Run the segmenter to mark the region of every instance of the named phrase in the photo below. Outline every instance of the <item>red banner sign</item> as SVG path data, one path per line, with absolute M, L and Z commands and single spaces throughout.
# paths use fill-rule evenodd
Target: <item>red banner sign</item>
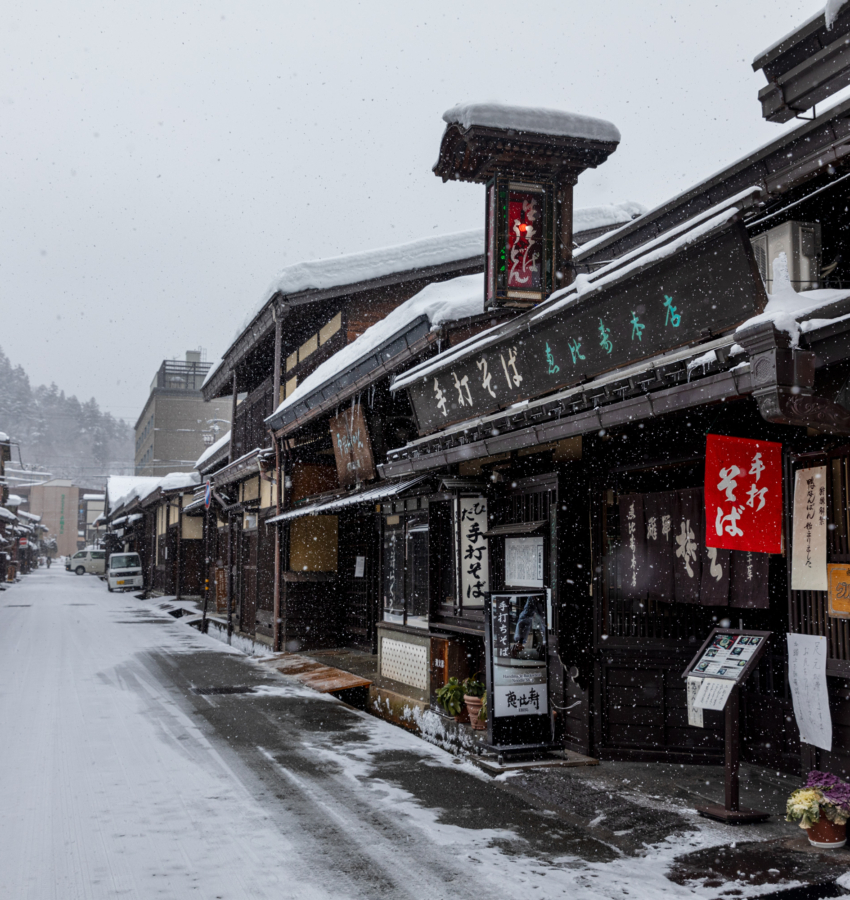
M 782 477 L 781 444 L 709 434 L 707 438 L 705 475 L 706 545 L 714 548 L 765 553 L 781 553 L 782 507 Z

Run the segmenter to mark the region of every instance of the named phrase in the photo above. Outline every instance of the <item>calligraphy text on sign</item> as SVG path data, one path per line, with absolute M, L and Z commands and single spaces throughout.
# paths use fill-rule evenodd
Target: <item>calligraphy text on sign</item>
M 458 532 L 460 548 L 460 577 L 461 605 L 469 607 L 484 607 L 485 596 L 489 591 L 489 543 L 485 533 L 488 529 L 487 514 L 487 499 L 483 497 L 462 497 L 458 502 Z
M 447 364 L 408 386 L 420 433 L 430 433 L 454 422 L 476 417 L 587 379 L 633 361 L 637 361 L 731 328 L 761 309 L 765 301 L 764 289 L 753 263 L 751 246 L 738 224 L 681 250 L 679 254 L 616 284 L 579 298 L 538 322 L 528 313 L 527 327 L 506 334 L 499 342 Z
M 826 465 L 798 470 L 795 474 L 795 483 L 793 517 L 792 562 L 792 590 L 827 590 L 827 514 Z
M 709 434 L 707 438 L 705 472 L 706 547 L 766 553 L 780 553 L 782 549 L 782 467 L 781 444 Z

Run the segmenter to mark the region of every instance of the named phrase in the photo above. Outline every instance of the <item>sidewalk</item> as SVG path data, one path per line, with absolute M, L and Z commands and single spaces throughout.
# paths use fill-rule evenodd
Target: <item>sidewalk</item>
M 702 898 L 766 897 L 807 898 L 850 896 L 850 849 L 823 851 L 812 848 L 800 828 L 784 821 L 785 799 L 804 779 L 744 764 L 741 770 L 741 805 L 770 812 L 768 822 L 746 826 L 729 826 L 700 817 L 694 807 L 724 800 L 724 767 L 713 766 L 603 761 L 599 764 L 568 767 L 557 765 L 507 771 L 491 779 L 491 783 L 544 818 L 557 820 L 585 835 L 591 846 L 606 846 L 623 858 L 657 858 L 667 880 Z M 370 682 L 367 710 L 404 728 L 472 763 L 480 762 L 478 736 L 427 709 L 427 698 L 404 685 L 388 682 L 377 674 L 377 658 L 366 652 L 345 650 L 319 651 L 306 654 L 270 654 L 264 645 L 250 646 L 243 635 L 240 639 L 262 669 L 289 682 L 295 679 L 280 662 L 292 659 L 292 672 L 304 668 L 296 660 L 306 660 L 324 671 L 329 667 Z M 152 602 L 173 615 L 178 608 L 191 615 L 191 603 L 158 598 Z

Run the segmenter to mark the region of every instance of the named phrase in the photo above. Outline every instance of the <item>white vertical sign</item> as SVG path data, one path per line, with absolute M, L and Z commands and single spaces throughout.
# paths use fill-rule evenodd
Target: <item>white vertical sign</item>
M 827 642 L 824 636 L 788 634 L 789 666 L 789 682 L 792 693 L 793 707 L 802 742 L 831 751 L 832 741 L 832 723 L 829 707 L 826 674 Z
M 486 497 L 463 497 L 459 499 L 458 514 L 458 527 L 460 562 L 460 580 L 461 602 L 464 607 L 483 607 L 485 595 L 489 592 L 489 543 L 485 533 L 488 529 L 487 502 Z
M 688 725 L 696 727 L 704 728 L 704 722 L 703 709 L 694 705 L 696 697 L 702 685 L 702 679 L 696 677 L 688 676 L 686 680 L 687 690 Z
M 825 465 L 799 470 L 795 474 L 792 559 L 792 589 L 826 591 L 828 587 L 827 566 L 827 527 L 826 492 L 827 482 Z
M 689 674 L 687 678 L 688 692 L 688 725 L 692 725 L 696 728 L 705 728 L 705 723 L 703 719 L 702 710 L 702 706 L 693 706 L 702 685 L 702 678 L 695 678 Z

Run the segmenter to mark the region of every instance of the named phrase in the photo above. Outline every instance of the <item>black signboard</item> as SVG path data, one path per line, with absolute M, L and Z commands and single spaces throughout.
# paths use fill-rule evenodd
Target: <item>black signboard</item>
M 767 300 L 744 226 L 736 222 L 606 287 L 602 287 L 539 319 L 546 307 L 527 312 L 495 343 L 437 368 L 408 386 L 420 434 L 431 433 L 452 423 L 484 415 L 524 400 L 579 383 L 610 370 L 727 331 L 763 309 Z
M 551 724 L 548 697 L 548 638 L 546 620 L 546 595 L 542 592 L 490 594 L 485 601 L 486 637 L 486 680 L 488 703 L 488 743 L 501 749 L 546 746 L 551 742 Z

